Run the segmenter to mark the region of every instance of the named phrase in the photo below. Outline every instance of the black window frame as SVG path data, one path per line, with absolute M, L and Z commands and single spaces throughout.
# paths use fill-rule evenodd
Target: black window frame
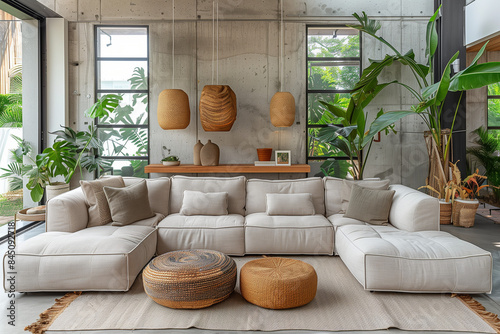
M 489 123 L 489 117 L 488 113 L 489 109 L 489 100 L 500 100 L 500 95 L 489 95 L 489 91 L 487 89 L 487 119 L 486 123 L 488 132 L 490 130 L 500 130 L 500 126 L 490 126 Z
M 98 152 L 98 157 L 111 161 L 118 160 L 146 160 L 148 165 L 150 162 L 151 143 L 150 138 L 151 133 L 150 128 L 150 96 L 151 98 L 150 89 L 150 36 L 149 25 L 99 25 L 94 25 L 94 91 L 95 101 L 97 101 L 99 94 L 146 93 L 148 98 L 147 116 L 148 120 L 147 124 L 139 124 L 135 125 L 127 124 L 99 124 L 98 119 L 94 119 L 94 123 L 97 133 L 99 133 L 99 129 L 111 129 L 118 128 L 123 129 L 128 128 L 147 129 L 148 133 L 148 141 L 147 156 L 101 156 Z M 145 28 L 147 35 L 147 44 L 146 57 L 101 57 L 97 54 L 99 49 L 98 42 L 99 41 L 98 34 L 99 28 Z M 98 61 L 147 61 L 147 90 L 121 89 L 99 89 L 98 80 L 99 65 Z M 100 171 L 96 171 L 99 177 Z M 146 174 L 148 179 L 150 175 Z
M 353 90 L 337 89 L 320 90 L 314 89 L 309 89 L 309 82 L 308 78 L 309 64 L 310 61 L 359 61 L 359 75 L 361 76 L 363 68 L 362 61 L 363 50 L 362 43 L 362 33 L 358 31 L 359 39 L 359 57 L 309 57 L 309 46 L 308 42 L 309 32 L 309 28 L 350 28 L 346 25 L 330 24 L 307 24 L 305 32 L 306 36 L 305 61 L 306 98 L 306 122 L 305 126 L 306 140 L 305 151 L 306 165 L 311 161 L 325 161 L 334 157 L 337 160 L 349 160 L 349 157 L 345 156 L 310 156 L 308 148 L 309 146 L 309 130 L 314 129 L 328 127 L 328 124 L 309 124 L 309 94 L 321 93 L 340 94 L 345 93 L 349 94 Z M 362 157 L 357 157 L 357 160 L 361 163 L 362 161 Z M 343 124 L 335 124 L 336 126 L 343 127 Z

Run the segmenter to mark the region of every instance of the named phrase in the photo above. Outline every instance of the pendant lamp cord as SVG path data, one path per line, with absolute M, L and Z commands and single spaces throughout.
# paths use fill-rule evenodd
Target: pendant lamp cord
M 219 74 L 219 7 L 218 0 L 216 6 L 217 24 L 216 36 L 217 40 L 217 62 L 216 79 L 217 85 L 219 84 L 218 80 Z
M 172 0 L 172 90 L 175 86 L 175 0 Z
M 214 83 L 214 70 L 215 52 L 215 21 L 214 23 L 215 17 L 215 1 L 213 1 L 212 21 L 212 63 L 212 78 L 211 82 L 213 86 Z
M 284 39 L 283 18 L 283 4 L 284 0 L 280 0 L 280 40 L 281 38 L 280 45 L 280 58 L 281 62 L 280 71 L 280 91 L 283 91 L 283 86 L 284 68 L 283 47 L 284 49 Z

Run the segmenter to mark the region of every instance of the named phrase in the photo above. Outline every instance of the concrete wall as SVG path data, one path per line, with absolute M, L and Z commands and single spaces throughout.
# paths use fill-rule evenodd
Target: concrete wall
M 257 159 L 255 147 L 268 147 L 292 150 L 292 163 L 305 163 L 306 127 L 306 40 L 306 24 L 337 24 L 354 23 L 351 13 L 365 11 L 382 22 L 381 34 L 389 41 L 405 52 L 412 47 L 419 58 L 424 55 L 426 22 L 433 12 L 433 1 L 389 0 L 368 0 L 351 2 L 332 0 L 285 1 L 285 89 L 294 95 L 296 102 L 296 124 L 288 128 L 274 128 L 269 121 L 269 100 L 279 88 L 279 0 L 219 0 L 219 84 L 229 84 L 236 93 L 238 104 L 238 115 L 231 131 L 223 133 L 208 133 L 203 131 L 198 119 L 198 102 L 203 86 L 211 83 L 212 31 L 212 0 L 193 0 L 177 1 L 175 35 L 176 88 L 182 88 L 189 95 L 191 110 L 191 123 L 186 130 L 162 131 L 155 120 L 158 94 L 164 89 L 171 88 L 171 0 L 102 1 L 52 0 L 38 0 L 69 21 L 69 80 L 70 124 L 79 130 L 92 120 L 84 118 L 83 111 L 94 102 L 94 74 L 93 25 L 98 24 L 147 24 L 150 28 L 150 122 L 151 139 L 150 154 L 152 164 L 158 162 L 162 154 L 162 146 L 168 147 L 186 163 L 192 163 L 192 149 L 198 138 L 205 142 L 209 138 L 221 147 L 221 163 L 250 163 Z M 407 118 L 397 124 L 398 134 L 382 138 L 382 142 L 374 144 L 365 177 L 380 176 L 415 187 L 424 184 L 427 171 L 427 156 L 422 135 L 423 125 L 420 120 Z M 407 108 L 415 101 L 395 85 L 382 93 L 367 110 L 373 116 L 381 106 L 387 111 Z M 363 42 L 363 62 L 366 67 L 369 58 L 382 58 L 390 50 L 364 35 Z M 412 74 L 403 69 L 395 67 L 383 75 L 386 81 L 396 79 L 411 82 Z M 280 179 L 293 176 L 280 174 Z

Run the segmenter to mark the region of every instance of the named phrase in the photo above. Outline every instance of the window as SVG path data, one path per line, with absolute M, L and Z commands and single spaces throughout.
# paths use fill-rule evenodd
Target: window
M 488 86 L 488 112 L 487 125 L 488 131 L 496 136 L 500 141 L 500 83 L 496 83 Z
M 120 105 L 108 118 L 99 120 L 96 124 L 99 138 L 103 143 L 103 150 L 98 154 L 109 162 L 109 167 L 103 173 L 126 176 L 148 177 L 143 171 L 149 160 L 149 113 L 148 109 L 149 93 L 148 73 L 149 69 L 148 46 L 148 27 L 136 26 L 97 26 L 95 32 L 95 42 L 96 62 L 95 66 L 96 90 L 96 97 L 100 98 L 104 94 L 119 94 L 123 99 Z
M 307 137 L 307 157 L 307 163 L 311 165 L 311 174 L 320 176 L 324 175 L 323 170 L 329 175 L 343 178 L 347 175 L 350 164 L 347 157 L 340 151 L 324 143 L 319 142 L 313 138 L 320 129 L 332 123 L 341 126 L 338 120 L 325 113 L 320 101 L 334 102 L 340 106 L 346 107 L 349 100 L 349 94 L 359 79 L 361 68 L 361 47 L 359 31 L 345 27 L 331 27 L 307 26 L 307 92 L 306 96 L 307 102 L 307 123 L 306 127 Z M 334 157 L 336 161 L 326 161 Z

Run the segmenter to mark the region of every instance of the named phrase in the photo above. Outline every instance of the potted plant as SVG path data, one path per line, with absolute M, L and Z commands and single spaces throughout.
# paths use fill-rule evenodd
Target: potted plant
M 19 153 L 28 159 L 29 163 L 23 163 L 21 159 L 9 168 L 2 176 L 11 178 L 16 177 L 20 178 L 26 176 L 28 180 L 26 186 L 30 191 L 30 196 L 34 202 L 40 202 L 47 188 L 47 200 L 58 194 L 69 190 L 69 183 L 77 169 L 84 169 L 90 172 L 102 167 L 106 166 L 106 162 L 96 156 L 96 151 L 102 147 L 101 141 L 97 138 L 97 132 L 94 126 L 90 125 L 88 130 L 77 132 L 70 128 L 63 126 L 63 130 L 51 132 L 57 136 L 52 146 L 47 148 L 40 154 L 33 158 L 31 154 L 31 145 L 23 140 L 19 139 Z M 113 94 L 108 94 L 101 97 L 87 112 L 87 116 L 93 118 L 106 117 L 117 108 L 123 97 Z M 55 181 L 56 176 L 63 176 L 64 182 Z
M 351 95 L 361 101 L 369 94 L 375 94 L 390 84 L 398 84 L 407 90 L 416 100 L 416 104 L 409 110 L 387 112 L 377 117 L 374 123 L 390 123 L 402 117 L 412 114 L 419 115 L 428 128 L 426 134 L 426 145 L 429 151 L 429 174 L 426 182 L 434 188 L 439 188 L 439 182 L 446 184 L 449 180 L 449 164 L 451 135 L 460 103 L 457 103 L 451 128 L 447 133 L 441 126 L 441 119 L 444 102 L 449 92 L 460 92 L 460 100 L 465 90 L 479 88 L 500 81 L 500 62 L 489 62 L 477 64 L 485 49 L 487 42 L 481 49 L 467 68 L 457 72 L 452 77 L 451 64 L 459 57 L 457 51 L 444 68 L 440 81 L 434 83 L 429 81 L 429 77 L 434 77 L 434 59 L 438 44 L 438 36 L 435 24 L 439 14 L 440 7 L 430 19 L 427 26 L 425 58 L 426 63 L 418 63 L 413 50 L 409 50 L 405 53 L 399 51 L 385 39 L 376 34 L 381 27 L 380 22 L 370 19 L 363 11 L 362 15 L 353 14 L 360 24 L 349 26 L 365 33 L 391 49 L 393 54 L 387 54 L 383 60 L 370 60 L 370 65 L 364 69 L 359 81 L 355 86 Z M 380 84 L 378 82 L 378 78 L 385 68 L 392 66 L 396 62 L 409 67 L 414 78 L 414 83 L 405 83 L 395 80 Z M 369 139 L 379 127 L 372 126 L 365 137 Z M 369 97 L 360 106 L 365 107 L 370 101 Z M 417 85 L 419 89 L 412 88 L 413 84 Z M 358 124 L 364 130 L 364 123 Z M 359 108 L 360 103 L 355 107 Z
M 161 160 L 163 164 L 163 165 L 168 166 L 176 166 L 180 165 L 180 161 L 178 157 L 173 155 L 171 155 L 166 157 Z
M 480 180 L 485 180 L 487 176 L 480 175 L 478 170 L 474 173 L 468 176 L 463 181 L 461 178 L 461 174 L 456 163 L 454 164 L 450 163 L 452 170 L 452 179 L 450 182 L 452 193 L 453 202 L 452 215 L 452 221 L 454 226 L 470 227 L 474 226 L 475 216 L 479 203 L 477 199 L 480 190 L 489 186 L 487 185 L 480 185 Z
M 443 225 L 451 224 L 452 220 L 452 196 L 453 192 L 452 179 L 446 183 L 442 183 L 442 181 L 438 180 L 439 187 L 437 189 L 429 185 L 423 186 L 419 188 L 419 190 L 425 188 L 429 190 L 437 195 L 439 199 L 440 209 L 440 224 Z

